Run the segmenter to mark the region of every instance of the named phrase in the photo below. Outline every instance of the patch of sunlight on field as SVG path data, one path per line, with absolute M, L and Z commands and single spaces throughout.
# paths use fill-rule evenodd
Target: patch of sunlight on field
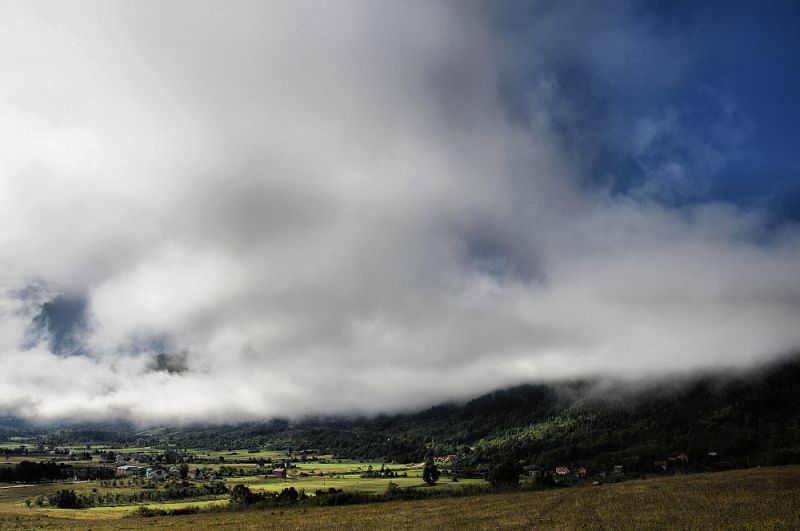
M 164 450 L 152 447 L 147 446 L 143 447 L 135 447 L 113 448 L 109 449 L 113 451 L 118 454 L 149 454 L 160 453 Z
M 263 459 L 270 459 L 274 461 L 281 461 L 289 459 L 287 453 L 282 451 L 266 450 L 261 450 L 254 452 L 244 449 L 240 450 L 226 450 L 218 451 L 198 450 L 192 452 L 196 458 L 202 459 L 217 460 L 222 457 L 224 461 L 243 461 Z
M 368 462 L 352 461 L 330 462 L 322 463 L 318 461 L 308 461 L 306 462 L 293 462 L 292 464 L 298 469 L 305 471 L 314 470 L 328 472 L 346 472 L 353 471 L 366 472 L 370 465 L 375 471 L 380 470 L 381 466 L 385 466 L 394 470 L 405 470 L 407 465 L 387 465 L 381 462 Z
M 347 491 L 353 491 L 373 493 L 384 493 L 390 481 L 396 484 L 401 488 L 411 488 L 436 489 L 457 488 L 464 485 L 487 484 L 483 479 L 464 479 L 457 482 L 441 481 L 434 487 L 429 487 L 418 477 L 372 478 L 363 478 L 356 475 L 349 477 L 324 478 L 316 477 L 300 478 L 283 480 L 277 479 L 264 479 L 255 477 L 245 478 L 231 478 L 228 483 L 230 486 L 241 482 L 253 490 L 262 490 L 272 492 L 279 492 L 286 488 L 293 487 L 298 491 L 303 490 L 310 495 L 317 490 L 326 490 L 330 488 L 341 489 Z
M 27 509 L 28 514 L 47 516 L 57 518 L 65 518 L 82 520 L 107 519 L 122 518 L 130 515 L 138 508 L 143 506 L 153 509 L 162 509 L 166 510 L 193 507 L 228 506 L 228 497 L 214 499 L 165 502 L 140 503 L 114 506 L 94 507 L 83 509 L 34 508 Z
M 34 446 L 30 444 L 13 441 L 5 441 L 0 443 L 0 449 L 16 449 L 22 447 L 29 448 L 33 448 Z

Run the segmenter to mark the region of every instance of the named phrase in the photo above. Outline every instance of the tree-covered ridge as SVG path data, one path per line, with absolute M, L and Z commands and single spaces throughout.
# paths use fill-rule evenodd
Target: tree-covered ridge
M 475 467 L 510 458 L 527 463 L 532 468 L 549 468 L 562 463 L 601 467 L 623 462 L 629 467 L 647 469 L 654 462 L 685 452 L 694 466 L 723 467 L 800 462 L 800 359 L 795 358 L 747 375 L 710 376 L 681 381 L 672 380 L 634 386 L 604 381 L 579 381 L 521 386 L 484 395 L 462 405 L 446 404 L 413 414 L 385 416 L 369 419 L 307 419 L 298 423 L 281 420 L 225 426 L 166 427 L 142 432 L 125 425 L 63 426 L 35 433 L 43 444 L 104 441 L 118 444 L 230 449 L 263 447 L 298 450 L 311 449 L 343 457 L 419 462 L 429 455 L 457 455 L 462 466 Z

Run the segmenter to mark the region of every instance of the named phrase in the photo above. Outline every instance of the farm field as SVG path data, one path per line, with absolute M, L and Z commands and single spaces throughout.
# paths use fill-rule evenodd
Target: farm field
M 295 529 L 353 529 L 380 528 L 403 529 L 519 529 L 542 528 L 565 529 L 656 529 L 679 528 L 730 529 L 800 529 L 800 465 L 669 477 L 604 485 L 551 490 L 334 507 L 309 507 L 228 512 L 209 512 L 190 515 L 146 518 L 125 516 L 123 511 L 105 510 L 43 512 L 3 501 L 0 505 L 0 528 L 91 529 L 199 529 L 215 527 L 243 529 L 260 529 L 272 524 Z
M 391 481 L 401 488 L 416 487 L 432 488 L 425 485 L 420 474 L 410 475 L 406 477 L 384 478 L 362 478 L 357 475 L 346 474 L 335 478 L 323 478 L 317 477 L 301 478 L 294 480 L 266 480 L 261 477 L 231 478 L 225 482 L 231 487 L 238 483 L 244 484 L 254 491 L 261 491 L 278 492 L 289 487 L 293 487 L 298 491 L 302 489 L 309 494 L 317 490 L 325 490 L 331 488 L 341 489 L 347 491 L 354 491 L 374 493 L 381 493 L 386 491 L 387 486 Z M 486 484 L 483 479 L 462 479 L 456 484 L 446 480 L 438 482 L 434 489 L 446 489 L 465 485 Z
M 103 479 L 35 484 L 2 484 L 0 490 L 0 514 L 76 520 L 119 519 L 130 515 L 143 506 L 153 509 L 177 509 L 185 507 L 208 507 L 228 504 L 228 490 L 239 484 L 244 484 L 254 492 L 279 493 L 288 487 L 312 495 L 316 491 L 334 489 L 343 491 L 376 494 L 385 492 L 391 481 L 400 488 L 423 488 L 427 490 L 443 490 L 464 485 L 487 484 L 483 479 L 460 478 L 457 483 L 443 476 L 435 487 L 427 486 L 422 478 L 421 464 L 403 464 L 337 459 L 329 455 L 304 452 L 300 455 L 270 450 L 195 450 L 186 455 L 185 471 L 203 470 L 203 479 L 173 477 L 165 479 L 124 476 Z M 64 455 L 65 446 L 49 452 L 28 444 L 26 453 L 5 455 L 0 462 L 0 466 L 15 466 L 24 461 L 63 464 L 81 469 L 100 467 L 111 473 L 119 463 L 110 462 L 97 452 L 86 454 L 89 447 L 74 446 L 77 456 Z M 118 457 L 124 456 L 124 462 L 138 464 L 137 459 L 143 455 L 156 460 L 163 449 L 148 447 L 134 447 L 120 448 L 104 447 Z M 57 508 L 50 499 L 61 489 L 69 489 L 82 499 L 92 499 L 92 503 L 80 509 Z M 287 477 L 276 477 L 272 469 L 290 461 Z M 174 495 L 175 489 L 187 489 L 192 492 Z M 158 465 L 164 471 L 172 465 Z M 18 443 L 7 447 L 14 449 L 19 448 Z M 385 468 L 388 473 L 379 473 Z

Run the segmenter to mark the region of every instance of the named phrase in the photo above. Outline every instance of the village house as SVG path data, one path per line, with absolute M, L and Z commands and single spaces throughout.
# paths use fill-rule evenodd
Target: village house
M 570 470 L 565 466 L 560 466 L 556 467 L 555 472 L 558 475 L 565 475 L 569 474 Z
M 655 469 L 658 469 L 666 471 L 668 468 L 668 462 L 665 460 L 657 460 L 653 462 Z
M 279 478 L 283 478 L 283 479 L 287 478 L 287 472 L 286 468 L 283 467 L 273 468 L 273 476 Z
M 584 467 L 581 467 L 577 470 L 576 475 L 580 478 L 586 478 L 588 474 L 588 470 Z
M 116 476 L 137 476 L 141 475 L 143 471 L 142 467 L 140 467 L 133 465 L 124 465 L 116 467 Z
M 149 468 L 146 470 L 145 477 L 148 479 L 164 479 L 167 474 L 163 469 L 153 468 Z

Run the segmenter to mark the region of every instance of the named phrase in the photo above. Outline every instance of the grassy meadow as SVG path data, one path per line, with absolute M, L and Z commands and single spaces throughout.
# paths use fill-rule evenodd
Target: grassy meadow
M 317 490 L 340 489 L 344 491 L 376 494 L 385 492 L 391 481 L 401 488 L 416 488 L 441 490 L 467 485 L 486 484 L 485 480 L 464 478 L 455 483 L 444 476 L 434 488 L 426 485 L 422 478 L 422 467 L 418 464 L 399 464 L 333 458 L 329 455 L 313 455 L 305 461 L 290 453 L 268 450 L 241 450 L 235 451 L 199 450 L 192 453 L 191 469 L 202 468 L 206 475 L 219 474 L 215 481 L 223 483 L 230 489 L 239 484 L 244 484 L 254 492 L 279 492 L 290 487 L 312 495 Z M 7 517 L 24 518 L 82 521 L 117 519 L 129 516 L 143 505 L 153 509 L 176 509 L 184 507 L 210 507 L 228 504 L 229 497 L 227 493 L 196 495 L 187 498 L 138 501 L 127 499 L 139 493 L 163 491 L 172 481 L 125 477 L 117 477 L 112 480 L 99 480 L 26 485 L 0 484 L 0 522 L 9 526 Z M 103 462 L 100 455 L 93 455 L 91 460 L 68 458 L 60 454 L 35 451 L 33 446 L 27 445 L 33 453 L 0 457 L 0 466 L 12 466 L 25 460 L 62 462 L 77 467 L 115 467 L 114 463 Z M 119 496 L 124 498 L 81 509 L 63 509 L 35 503 L 37 499 L 46 498 L 65 488 L 74 490 L 77 495 L 94 497 Z M 149 447 L 129 447 L 125 448 L 108 448 L 134 462 L 137 455 L 157 456 L 161 450 Z M 273 477 L 271 463 L 257 469 L 256 460 L 268 459 L 275 463 L 293 462 L 287 478 Z M 393 471 L 395 477 L 363 477 L 371 470 L 379 471 L 384 466 Z M 200 489 L 210 483 L 208 479 L 196 480 L 187 479 L 179 482 Z M 74 447 L 82 456 L 87 447 Z M 7 444 L 11 448 L 20 447 L 19 443 Z
M 800 529 L 800 465 L 657 478 L 602 485 L 548 490 L 333 507 L 305 507 L 234 512 L 214 511 L 182 516 L 167 516 L 147 518 L 127 516 L 126 511 L 115 508 L 99 508 L 84 510 L 28 509 L 21 502 L 21 489 L 7 489 L 0 499 L 0 529 L 56 528 L 77 529 L 198 529 L 216 527 L 243 529 L 260 529 L 270 526 L 297 529 L 362 529 L 373 528 L 396 529 L 527 529 L 538 528 L 573 529 Z M 180 502 L 180 506 L 189 506 L 192 502 Z

